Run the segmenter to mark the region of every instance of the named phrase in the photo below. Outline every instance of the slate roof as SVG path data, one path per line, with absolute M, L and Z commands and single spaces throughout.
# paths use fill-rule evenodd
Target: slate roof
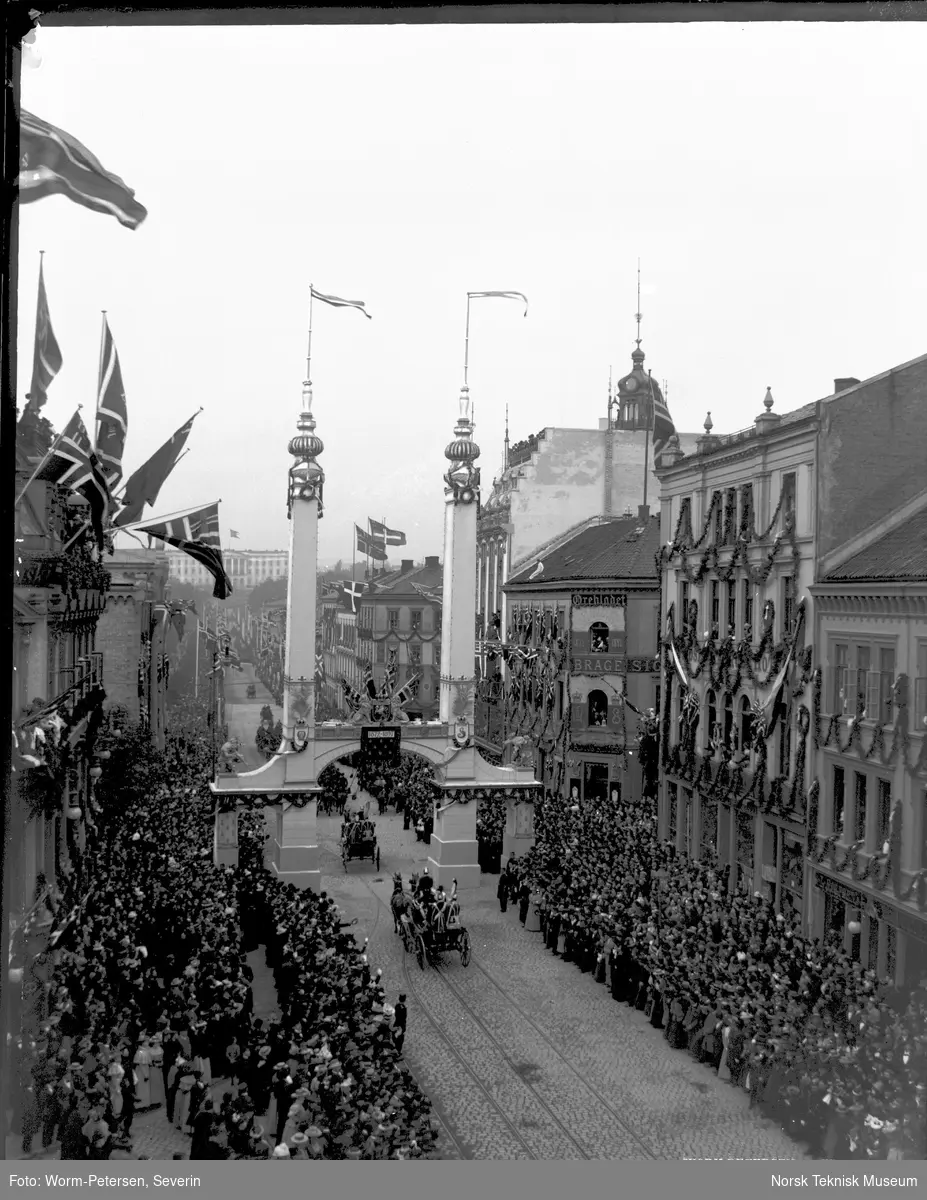
M 826 576 L 826 581 L 870 580 L 927 581 L 927 506 L 889 533 L 879 538 L 869 547 L 860 551 Z
M 378 577 L 373 581 L 373 585 L 365 595 L 365 599 L 392 592 L 404 594 L 413 593 L 413 582 L 430 589 L 438 589 L 443 584 L 443 567 L 440 563 L 415 567 L 404 572 L 400 569 L 387 575 Z
M 602 579 L 644 579 L 659 583 L 655 559 L 660 543 L 660 521 L 658 516 L 652 516 L 642 525 L 637 517 L 607 521 L 583 530 L 556 549 L 539 554 L 544 570 L 532 583 L 538 585 L 558 581 Z M 535 560 L 508 581 L 507 586 L 527 583 L 537 566 Z

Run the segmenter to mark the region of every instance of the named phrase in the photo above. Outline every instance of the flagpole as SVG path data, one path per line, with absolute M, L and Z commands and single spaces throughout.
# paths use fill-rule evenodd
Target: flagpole
M 122 532 L 132 530 L 154 522 L 162 522 L 184 516 L 199 509 L 208 507 L 212 504 L 218 504 L 222 502 L 220 497 L 219 500 L 195 506 L 188 506 L 183 510 L 178 511 L 156 517 L 148 517 L 135 522 L 131 522 L 125 526 L 119 526 L 115 527 L 117 532 Z
M 194 698 L 198 700 L 198 692 L 199 672 L 198 668 L 199 660 L 199 651 L 200 621 L 199 616 L 197 613 L 196 647 L 195 654 L 195 685 Z
M 352 574 L 351 579 L 353 584 L 355 580 L 356 558 L 356 527 L 352 537 Z M 353 529 L 353 522 L 352 527 Z
M 309 326 L 308 331 L 307 356 L 306 381 L 306 386 L 311 388 L 311 350 L 312 328 L 313 304 L 313 296 L 314 288 L 310 282 Z
M 650 390 L 651 408 L 645 438 L 644 488 L 643 491 L 643 504 L 646 508 L 648 493 L 649 457 L 649 445 L 651 433 L 651 429 L 654 419 L 654 398 L 652 380 L 652 373 L 648 370 L 648 375 Z
M 464 377 L 464 387 L 468 387 L 468 359 L 469 337 L 470 298 L 469 292 L 467 298 L 465 342 Z
M 101 310 L 101 317 L 102 321 L 101 332 L 100 354 L 98 372 L 98 388 L 96 426 L 92 443 L 94 450 L 96 450 L 99 428 L 99 407 L 101 399 L 101 392 L 103 377 L 105 339 L 107 323 L 106 318 L 107 314 L 107 310 Z

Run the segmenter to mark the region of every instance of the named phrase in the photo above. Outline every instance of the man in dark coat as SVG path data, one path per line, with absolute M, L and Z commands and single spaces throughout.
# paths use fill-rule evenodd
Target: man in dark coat
M 506 913 L 509 896 L 509 876 L 507 871 L 503 871 L 500 875 L 497 887 L 497 895 L 500 905 L 500 912 Z
M 190 1160 L 203 1160 L 212 1157 L 209 1151 L 209 1145 L 216 1123 L 212 1100 L 208 1097 L 202 1104 L 200 1110 L 193 1119 L 192 1126 L 192 1140 L 190 1154 Z
M 399 994 L 398 1002 L 395 1006 L 393 1030 L 393 1038 L 397 1053 L 401 1053 L 406 1033 L 407 1017 L 406 994 Z

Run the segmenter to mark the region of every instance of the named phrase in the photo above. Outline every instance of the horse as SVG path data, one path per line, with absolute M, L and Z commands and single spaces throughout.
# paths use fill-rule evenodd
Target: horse
M 406 892 L 403 887 L 403 881 L 401 873 L 396 872 L 393 877 L 394 889 L 390 901 L 390 906 L 394 921 L 394 932 L 400 933 L 400 921 L 404 914 L 412 912 L 420 912 L 421 908 L 415 898 L 415 886 L 418 878 L 414 873 L 411 877 L 412 892 Z

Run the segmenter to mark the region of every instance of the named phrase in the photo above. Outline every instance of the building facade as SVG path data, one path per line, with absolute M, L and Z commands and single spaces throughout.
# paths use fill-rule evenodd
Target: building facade
M 815 805 L 809 816 L 811 880 L 807 918 L 812 935 L 838 941 L 857 960 L 900 985 L 913 986 L 927 977 L 927 491 L 829 556 L 831 568 L 813 590 L 816 615 L 815 643 L 818 661 L 813 710 Z
M 663 399 L 660 387 L 644 369 L 645 356 L 639 347 L 632 353 L 632 370 L 620 380 L 598 429 L 547 428 L 510 447 L 506 438 L 504 468 L 480 510 L 477 539 L 478 549 L 477 608 L 479 627 L 484 636 L 497 615 L 503 628 L 508 626 L 505 584 L 537 552 L 556 544 L 567 532 L 582 529 L 589 520 L 601 516 L 634 516 L 643 502 L 655 506 L 660 488 L 651 451 L 652 398 Z M 697 434 L 677 434 L 680 445 L 685 451 L 695 447 Z
M 440 696 L 441 646 L 441 591 L 443 583 L 443 571 L 439 556 L 427 556 L 420 567 L 411 560 L 403 560 L 398 570 L 374 577 L 359 603 L 356 631 L 356 657 L 361 676 L 369 663 L 377 689 L 383 687 L 388 669 L 392 671 L 396 688 L 412 680 L 413 697 L 404 710 L 412 720 L 437 720 Z
M 179 631 L 172 618 L 169 599 L 169 557 L 161 551 L 136 549 L 117 549 L 107 564 L 111 576 L 105 606 L 99 622 L 97 638 L 107 684 L 107 704 L 125 707 L 131 720 L 148 728 L 158 746 L 164 747 L 167 695 L 172 671 L 179 663 L 182 651 Z M 184 621 L 184 634 L 195 640 L 195 619 Z
M 248 591 L 265 581 L 284 578 L 287 574 L 288 552 L 284 550 L 253 551 L 249 550 L 234 550 L 223 553 L 224 566 L 236 592 Z M 170 578 L 212 591 L 214 580 L 205 567 L 183 552 L 172 547 L 166 547 Z
M 695 453 L 685 454 L 671 442 L 660 461 L 664 635 L 660 747 L 660 830 L 682 854 L 714 857 L 730 869 L 729 886 L 763 892 L 779 910 L 802 915 L 809 911 L 808 812 L 816 797 L 813 682 L 823 647 L 815 643 L 818 621 L 814 583 L 828 570 L 826 563 L 852 531 L 878 525 L 923 488 L 923 448 L 927 441 L 927 355 L 865 381 L 838 379 L 833 394 L 778 418 L 769 391 L 754 425 L 731 436 L 714 437 L 709 417 Z
M 323 596 L 320 605 L 320 617 L 324 674 L 322 689 L 324 697 L 340 717 L 347 718 L 350 714 L 342 684 L 342 678 L 356 691 L 361 688 L 361 668 L 358 655 L 357 614 L 351 609 L 351 601 L 342 594 L 329 593 Z
M 595 800 L 614 790 L 633 799 L 641 795 L 641 775 L 636 757 L 638 717 L 658 704 L 659 577 L 654 564 L 660 537 L 659 520 L 642 507 L 636 518 L 597 518 L 532 560 L 505 585 L 510 625 L 483 643 L 483 657 L 488 666 L 477 688 L 476 737 L 482 752 L 508 764 L 531 766 L 547 791 Z

